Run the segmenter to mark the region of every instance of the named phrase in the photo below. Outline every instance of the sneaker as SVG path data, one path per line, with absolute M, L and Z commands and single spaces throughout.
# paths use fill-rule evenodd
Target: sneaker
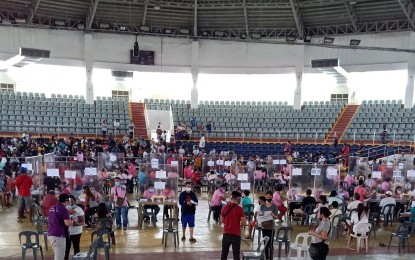
M 145 223 L 149 223 L 150 221 L 150 219 L 145 219 L 144 221 Z
M 117 230 L 121 230 L 121 226 L 117 226 L 116 230 L 117 228 Z
M 124 227 L 123 228 L 124 231 L 128 229 L 127 228 L 126 226 Z
M 184 241 L 186 240 L 186 237 L 184 236 L 182 236 L 181 240 Z
M 191 238 L 188 240 L 192 243 L 195 243 L 196 241 L 196 239 L 192 238 Z

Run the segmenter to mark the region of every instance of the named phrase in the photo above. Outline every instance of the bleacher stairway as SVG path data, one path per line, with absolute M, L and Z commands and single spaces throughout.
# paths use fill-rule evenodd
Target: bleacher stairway
M 338 138 L 339 142 L 341 142 L 343 136 L 346 131 L 346 130 L 359 108 L 359 105 L 346 105 L 330 131 L 327 135 L 325 140 L 324 143 L 330 143 L 332 138 L 335 136 Z
M 135 126 L 135 131 L 134 135 L 137 137 L 138 136 L 145 137 L 143 138 L 148 139 L 147 127 L 146 123 L 145 114 L 145 104 L 143 103 L 139 103 L 131 102 L 130 105 L 130 111 L 132 120 Z

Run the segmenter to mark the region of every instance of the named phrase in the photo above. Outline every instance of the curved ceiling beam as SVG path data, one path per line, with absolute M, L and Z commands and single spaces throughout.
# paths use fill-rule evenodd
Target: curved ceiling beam
M 93 22 L 96 12 L 98 6 L 99 0 L 91 0 L 90 4 L 89 11 L 86 18 L 86 30 L 90 30 L 92 27 Z
M 243 6 L 244 16 L 245 24 L 246 36 L 248 37 L 250 36 L 249 29 L 248 14 L 248 12 L 246 4 L 246 0 L 243 0 Z
M 415 8 L 411 1 L 407 0 L 397 0 L 406 16 L 408 20 L 412 27 L 413 28 L 415 29 Z
M 142 21 L 142 25 L 145 25 L 146 23 L 147 13 L 149 1 L 147 0 L 145 0 L 143 15 Z
M 349 17 L 351 21 L 352 25 L 353 28 L 355 33 L 358 33 L 359 30 L 358 27 L 357 17 L 352 4 L 348 1 L 347 0 L 343 0 L 344 3 L 346 7 L 348 14 Z
M 297 30 L 298 32 L 298 37 L 301 39 L 303 39 L 304 35 L 304 24 L 303 24 L 299 8 L 299 0 L 290 0 L 291 5 Z

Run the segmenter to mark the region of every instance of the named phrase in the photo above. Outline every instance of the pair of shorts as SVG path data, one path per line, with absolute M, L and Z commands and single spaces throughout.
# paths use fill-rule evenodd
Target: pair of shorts
M 195 215 L 193 214 L 185 214 L 187 215 L 182 215 L 181 217 L 182 227 L 185 228 L 188 226 L 191 228 L 195 227 Z
M 32 197 L 30 196 L 19 196 L 18 199 L 18 207 L 19 209 L 23 207 L 24 205 L 25 209 L 27 209 L 32 207 L 32 202 L 33 204 Z

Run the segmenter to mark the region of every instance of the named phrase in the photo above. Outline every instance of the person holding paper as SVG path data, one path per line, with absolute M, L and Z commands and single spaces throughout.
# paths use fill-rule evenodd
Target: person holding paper
M 262 237 L 268 236 L 270 239 L 265 249 L 266 260 L 267 259 L 271 259 L 270 257 L 273 251 L 274 251 L 273 244 L 273 239 L 275 226 L 275 222 L 274 220 L 278 218 L 278 210 L 277 206 L 273 203 L 273 195 L 271 191 L 267 191 L 269 192 L 266 192 L 266 202 L 260 206 L 260 210 L 261 212 L 257 218 L 257 220 L 260 216 L 270 218 L 265 221 L 260 222 L 259 220 L 258 220 L 259 224 L 262 228 Z M 264 222 L 271 222 L 270 226 L 266 227 Z
M 195 217 L 196 207 L 198 204 L 198 199 L 196 195 L 192 190 L 192 183 L 190 182 L 186 182 L 186 184 L 185 191 L 181 192 L 179 196 L 179 203 L 181 206 L 181 210 L 182 214 L 181 218 L 182 226 L 182 236 L 181 240 L 184 241 L 186 240 L 185 234 L 186 232 L 186 227 L 189 226 L 190 234 L 189 242 L 194 243 L 196 242 L 196 240 L 193 236 L 194 229 L 195 225 Z
M 154 184 L 151 182 L 148 187 L 148 189 L 144 191 L 143 197 L 149 201 L 151 201 L 151 200 L 153 196 L 157 196 L 157 194 L 154 187 Z M 151 209 L 153 209 L 155 213 L 156 217 L 155 221 L 157 222 L 157 214 L 159 213 L 160 209 L 161 208 L 157 205 L 145 205 L 143 206 L 144 210 Z M 145 223 L 150 222 L 150 218 L 149 217 L 145 217 L 144 220 Z
M 17 222 L 22 223 L 23 214 L 25 209 L 28 211 L 30 221 L 32 218 L 32 199 L 30 190 L 33 185 L 33 183 L 32 178 L 27 175 L 27 169 L 23 167 L 21 167 L 19 171 L 20 173 L 16 180 L 15 184 L 18 189 L 18 218 Z
M 117 229 L 121 229 L 121 224 L 123 229 L 123 230 L 127 230 L 128 222 L 128 205 L 126 195 L 126 186 L 121 184 L 120 179 L 121 178 L 117 177 L 115 179 L 115 186 L 111 188 L 110 199 L 110 201 L 114 203 L 115 205 L 115 212 Z
M 211 206 L 213 213 L 213 218 L 216 223 L 220 222 L 219 221 L 220 214 L 222 207 L 222 201 L 225 201 L 226 199 L 225 195 L 227 184 L 222 184 L 221 187 L 216 190 L 213 195 L 211 202 Z

